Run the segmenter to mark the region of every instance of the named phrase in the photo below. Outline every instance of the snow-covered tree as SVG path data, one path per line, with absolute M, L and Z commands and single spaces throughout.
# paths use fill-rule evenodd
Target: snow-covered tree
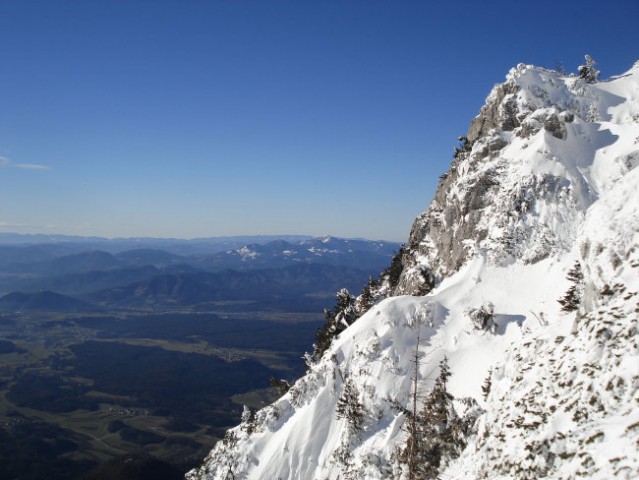
M 405 447 L 399 455 L 399 459 L 405 466 L 407 480 L 429 480 L 438 478 L 441 467 L 451 459 L 457 458 L 465 446 L 465 426 L 454 410 L 453 403 L 454 397 L 447 391 L 447 381 L 451 374 L 447 358 L 445 356 L 440 365 L 440 371 L 432 390 L 424 400 L 420 410 L 415 413 L 408 411 L 408 435 Z M 414 391 L 412 403 L 416 402 L 417 396 Z
M 413 365 L 413 375 L 411 379 L 412 384 L 411 401 L 410 408 L 405 410 L 404 413 L 407 419 L 404 428 L 408 435 L 404 449 L 400 452 L 399 457 L 400 461 L 407 467 L 407 471 L 408 480 L 413 480 L 417 478 L 418 465 L 421 459 L 420 454 L 422 439 L 420 434 L 418 410 L 419 384 L 420 358 L 419 345 L 420 347 L 420 331 L 418 325 L 417 334 L 416 345 L 411 362 Z
M 279 396 L 281 396 L 288 392 L 290 388 L 290 384 L 287 380 L 283 379 L 277 379 L 276 377 L 270 376 L 269 381 L 270 385 L 275 393 Z
M 494 306 L 490 301 L 480 307 L 469 309 L 466 313 L 474 327 L 478 330 L 484 330 L 494 332 L 496 329 L 496 325 L 494 321 Z
M 452 429 L 455 418 L 450 414 L 455 412 L 452 408 L 453 396 L 447 391 L 447 382 L 451 374 L 447 359 L 445 356 L 440 365 L 440 372 L 435 382 L 433 389 L 425 400 L 420 413 L 420 433 L 422 437 L 421 454 L 423 461 L 420 466 L 420 479 L 436 479 L 443 456 L 451 453 L 454 448 L 452 436 Z
M 363 289 L 361 294 L 357 298 L 357 303 L 356 307 L 358 315 L 361 316 L 369 310 L 374 305 L 376 301 L 379 296 L 379 286 L 377 281 L 371 275 L 367 284 Z
M 586 64 L 578 67 L 579 76 L 583 79 L 588 83 L 594 83 L 598 81 L 600 71 L 595 68 L 596 63 L 590 55 L 585 55 Z
M 407 250 L 406 246 L 402 245 L 399 250 L 394 256 L 391 261 L 391 265 L 381 274 L 383 278 L 387 279 L 391 292 L 397 286 L 404 267 L 403 268 L 402 258 Z
M 482 388 L 482 392 L 484 400 L 487 400 L 488 396 L 490 393 L 492 386 L 492 374 L 493 372 L 492 367 L 489 371 L 487 376 L 481 388 Z
M 316 341 L 313 347 L 312 359 L 316 361 L 320 359 L 323 354 L 329 347 L 334 337 L 340 333 L 353 323 L 358 318 L 356 298 L 351 295 L 348 290 L 344 288 L 337 293 L 337 301 L 333 311 L 326 309 L 324 311 L 326 322 L 316 333 Z
M 336 412 L 337 418 L 345 419 L 348 423 L 350 429 L 353 434 L 358 434 L 363 429 L 364 415 L 364 407 L 360 400 L 357 388 L 353 381 L 348 377 L 345 382 L 342 394 L 337 403 L 337 408 Z
M 459 145 L 454 148 L 454 155 L 453 155 L 455 159 L 459 158 L 461 155 L 465 155 L 469 153 L 472 149 L 472 144 L 466 135 L 463 135 L 458 138 Z
M 255 431 L 255 415 L 253 411 L 248 407 L 244 404 L 243 411 L 241 417 L 241 427 L 243 431 L 250 435 Z
M 582 300 L 583 292 L 583 275 L 580 263 L 577 261 L 569 271 L 566 278 L 572 282 L 571 287 L 566 292 L 564 296 L 557 301 L 562 305 L 561 311 L 568 312 L 578 310 Z

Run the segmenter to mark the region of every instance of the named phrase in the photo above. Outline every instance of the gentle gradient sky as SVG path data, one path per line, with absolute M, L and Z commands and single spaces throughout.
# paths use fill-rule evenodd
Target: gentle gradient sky
M 457 137 L 464 133 L 492 87 L 519 61 L 554 68 L 560 61 L 568 71 L 575 71 L 587 52 L 595 58 L 604 77 L 626 71 L 639 57 L 639 2 L 631 0 L 436 2 L 401 0 L 221 0 L 217 1 L 111 0 L 0 0 L 0 231 L 115 236 L 195 237 L 243 234 L 307 234 L 406 240 L 413 218 L 429 204 L 439 175 L 447 169 Z

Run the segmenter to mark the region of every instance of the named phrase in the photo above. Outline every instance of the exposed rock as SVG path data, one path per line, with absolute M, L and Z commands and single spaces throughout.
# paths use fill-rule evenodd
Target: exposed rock
M 428 210 L 415 220 L 403 258 L 404 266 L 402 277 L 394 291 L 395 294 L 415 294 L 424 289 L 419 272 L 428 271 L 437 284 L 441 278 L 458 269 L 485 241 L 493 242 L 493 252 L 499 251 L 504 262 L 509 255 L 520 254 L 528 261 L 533 263 L 547 257 L 553 250 L 566 248 L 545 221 L 534 215 L 534 208 L 558 208 L 566 213 L 567 218 L 574 217 L 573 206 L 585 197 L 579 190 L 588 191 L 588 182 L 577 172 L 571 172 L 573 185 L 555 181 L 550 175 L 540 178 L 533 176 L 521 179 L 512 185 L 501 185 L 499 179 L 503 172 L 515 167 L 504 152 L 514 136 L 523 139 L 531 139 L 542 131 L 562 140 L 568 139 L 567 124 L 574 123 L 576 115 L 570 108 L 587 109 L 574 94 L 569 93 L 570 85 L 553 72 L 524 65 L 519 65 L 509 73 L 506 82 L 493 88 L 479 114 L 472 122 L 466 137 L 473 149 L 459 150 L 448 172 L 442 176 L 433 201 Z M 487 223 L 500 226 L 501 232 L 491 231 Z M 574 225 L 575 218 L 566 225 Z
M 516 105 L 513 99 L 519 89 L 514 83 L 508 82 L 496 86 L 491 93 L 486 103 L 481 109 L 479 114 L 471 123 L 467 136 L 470 141 L 473 142 L 487 134 L 491 129 L 498 128 L 506 130 L 516 128 L 519 122 L 516 116 Z

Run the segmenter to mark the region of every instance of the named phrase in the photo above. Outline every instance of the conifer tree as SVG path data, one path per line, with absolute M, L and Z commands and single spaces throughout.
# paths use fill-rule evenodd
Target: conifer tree
M 241 416 L 241 429 L 250 435 L 255 431 L 255 415 L 253 411 L 245 405 L 243 407 L 243 412 Z
M 356 298 L 351 295 L 347 289 L 343 288 L 337 294 L 337 302 L 335 308 L 335 334 L 340 333 L 354 322 L 358 318 L 356 304 Z
M 463 135 L 458 138 L 459 146 L 454 148 L 454 158 L 457 159 L 463 154 L 469 153 L 472 148 L 472 144 L 469 140 L 467 136 Z
M 356 386 L 350 378 L 347 378 L 344 384 L 344 388 L 342 394 L 338 400 L 337 405 L 337 418 L 348 420 L 347 421 L 352 432 L 356 434 L 360 433 L 363 427 L 364 417 L 364 407 L 359 398 L 359 393 Z
M 383 272 L 383 276 L 387 277 L 390 289 L 394 290 L 399 283 L 399 281 L 403 268 L 402 258 L 406 251 L 406 245 L 401 245 L 399 250 L 394 256 L 391 261 L 391 265 Z
M 374 306 L 376 299 L 375 293 L 378 287 L 378 283 L 371 275 L 367 284 L 363 289 L 361 294 L 357 299 L 357 312 L 358 316 L 362 316 L 364 314 Z
M 484 400 L 487 400 L 489 394 L 492 386 L 492 368 L 490 368 L 487 376 L 481 388 L 482 388 L 482 392 Z
M 408 436 L 406 445 L 399 455 L 399 460 L 407 467 L 407 480 L 432 480 L 436 479 L 441 468 L 445 462 L 457 457 L 465 445 L 464 437 L 465 431 L 463 423 L 456 414 L 452 404 L 453 398 L 447 389 L 447 382 L 451 374 L 446 356 L 440 364 L 440 371 L 432 390 L 425 399 L 419 412 L 416 407 L 418 397 L 417 392 L 417 381 L 413 379 L 412 411 L 407 411 L 408 420 L 407 425 Z M 419 362 L 416 354 L 415 362 Z
M 271 387 L 275 393 L 279 396 L 281 396 L 288 392 L 290 388 L 290 384 L 287 380 L 283 379 L 277 379 L 276 377 L 270 376 L 269 381 Z
M 564 296 L 560 299 L 558 301 L 562 306 L 561 310 L 565 312 L 577 311 L 580 306 L 583 294 L 583 274 L 580 263 L 577 261 L 568 273 L 566 278 L 573 283 L 566 292 Z
M 421 430 L 422 441 L 421 450 L 420 478 L 427 479 L 436 479 L 443 456 L 450 453 L 452 449 L 452 419 L 450 413 L 453 397 L 447 392 L 447 382 L 451 374 L 447 359 L 445 356 L 440 365 L 440 372 L 430 393 L 421 408 L 419 425 Z
M 595 68 L 596 63 L 590 55 L 585 54 L 586 65 L 582 65 L 578 67 L 579 76 L 583 79 L 588 83 L 594 83 L 598 81 L 600 71 Z
M 399 457 L 400 461 L 406 465 L 408 469 L 408 480 L 416 480 L 419 468 L 420 454 L 422 439 L 418 425 L 419 420 L 417 407 L 418 399 L 420 361 L 419 351 L 420 339 L 420 331 L 418 325 L 416 345 L 413 357 L 411 361 L 414 365 L 412 379 L 411 407 L 403 413 L 408 417 L 404 427 L 408 435 L 404 449 L 400 452 Z
M 356 298 L 351 295 L 345 287 L 337 293 L 337 301 L 333 311 L 326 309 L 324 311 L 326 322 L 316 333 L 316 342 L 313 346 L 313 360 L 318 361 L 324 353 L 330 346 L 334 337 L 340 333 L 353 323 L 358 318 L 356 302 Z

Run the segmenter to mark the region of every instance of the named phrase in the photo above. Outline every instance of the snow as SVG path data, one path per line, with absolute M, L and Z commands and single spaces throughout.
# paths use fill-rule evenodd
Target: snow
M 636 198 L 639 180 L 639 62 L 628 73 L 591 85 L 577 78 L 522 64 L 510 71 L 506 81 L 516 85 L 515 101 L 521 125 L 512 131 L 494 130 L 476 142 L 469 156 L 453 166 L 461 176 L 448 187 L 447 198 L 464 200 L 475 184 L 489 172 L 498 180 L 488 191 L 491 200 L 482 205 L 478 225 L 485 235 L 463 240 L 470 255 L 461 268 L 447 274 L 429 294 L 422 296 L 401 295 L 382 300 L 336 338 L 327 352 L 282 398 L 256 414 L 257 429 L 251 435 L 238 426 L 227 440 L 218 444 L 200 468 L 189 473 L 188 479 L 223 479 L 231 471 L 237 479 L 384 479 L 392 471 L 402 479 L 396 454 L 406 440 L 404 408 L 410 408 L 413 375 L 417 375 L 420 395 L 431 390 L 442 360 L 447 357 L 452 373 L 447 386 L 460 416 L 483 410 L 462 454 L 444 464 L 441 478 L 478 478 L 505 479 L 639 478 L 639 203 Z M 355 435 L 346 420 L 335 413 L 346 382 L 354 384 L 364 411 L 363 430 Z M 577 311 L 562 312 L 558 301 L 571 285 L 565 274 L 579 261 L 584 275 L 584 295 Z M 471 319 L 471 311 L 483 307 L 494 313 L 484 329 Z M 435 254 L 419 253 L 413 270 L 436 265 Z M 498 137 L 505 146 L 487 155 L 484 147 Z M 437 246 L 437 238 L 420 238 L 420 248 Z M 549 130 L 543 126 L 553 114 L 562 121 Z M 490 374 L 492 385 L 486 398 L 481 388 Z M 486 102 L 499 100 L 495 89 Z M 456 229 L 468 219 L 456 218 Z M 418 373 L 413 359 L 420 357 Z
M 259 253 L 255 251 L 250 249 L 247 245 L 238 249 L 234 252 L 236 252 L 240 255 L 243 261 L 251 260 L 254 259 L 260 255 Z
M 326 253 L 334 254 L 338 254 L 343 253 L 338 250 L 334 249 L 324 249 L 316 247 L 312 247 L 307 249 L 307 251 L 314 254 L 314 255 L 321 256 Z M 323 241 L 322 243 L 327 243 Z

